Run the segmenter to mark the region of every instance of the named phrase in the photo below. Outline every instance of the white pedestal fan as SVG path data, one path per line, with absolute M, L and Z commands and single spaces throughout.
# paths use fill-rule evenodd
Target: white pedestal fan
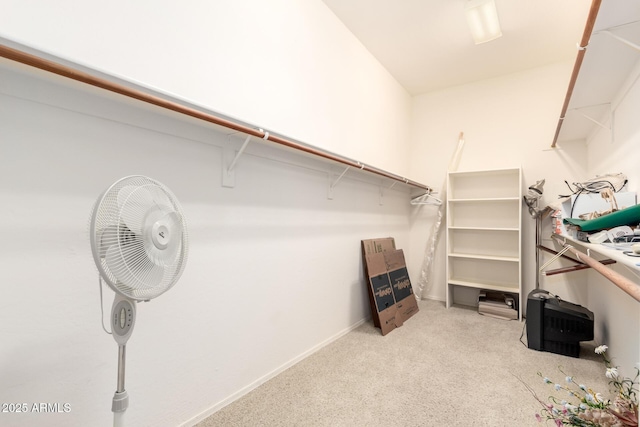
M 114 182 L 98 199 L 93 210 L 90 226 L 90 240 L 93 256 L 101 277 L 116 293 L 112 308 L 110 322 L 112 334 L 119 347 L 117 388 L 113 398 L 114 426 L 123 425 L 123 417 L 128 405 L 128 395 L 124 387 L 126 343 L 132 333 L 136 318 L 136 302 L 150 300 L 164 293 L 176 283 L 184 269 L 188 251 L 188 237 L 186 224 L 182 209 L 174 195 L 168 188 L 153 179 L 143 176 L 129 176 Z

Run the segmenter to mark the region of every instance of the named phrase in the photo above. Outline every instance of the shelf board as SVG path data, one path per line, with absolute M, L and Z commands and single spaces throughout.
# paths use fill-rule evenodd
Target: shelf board
M 447 200 L 452 203 L 461 203 L 484 202 L 493 202 L 516 201 L 520 201 L 520 197 L 502 197 L 498 198 L 474 198 L 452 199 Z
M 450 225 L 449 230 L 458 230 L 481 231 L 498 231 L 517 232 L 521 231 L 517 228 L 501 227 L 471 227 L 465 226 L 467 227 L 455 226 L 451 226 Z
M 516 176 L 518 176 L 520 172 L 520 167 L 512 167 L 508 168 L 485 170 L 481 170 L 459 171 L 451 171 L 447 173 L 452 176 L 491 176 L 509 174 L 513 174 Z
M 486 283 L 472 282 L 453 279 L 448 280 L 448 285 L 456 285 L 471 288 L 483 289 L 499 291 L 512 293 L 519 294 L 518 286 L 511 286 L 496 284 Z
M 640 270 L 640 258 L 632 257 L 625 255 L 622 250 L 615 249 L 602 244 L 595 244 L 584 242 L 568 236 L 561 235 L 560 237 L 568 242 L 571 242 L 574 246 L 578 246 L 597 253 L 607 258 L 613 259 L 631 269 L 636 275 Z
M 448 256 L 458 258 L 477 259 L 482 260 L 499 261 L 514 262 L 518 262 L 521 260 L 517 257 L 496 256 L 486 255 L 471 254 L 455 253 L 449 253 Z

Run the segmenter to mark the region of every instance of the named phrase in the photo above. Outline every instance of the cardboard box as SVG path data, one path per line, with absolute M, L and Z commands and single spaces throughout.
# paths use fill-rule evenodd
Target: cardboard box
M 365 271 L 368 283 L 368 292 L 374 325 L 380 328 L 383 336 L 396 328 L 402 326 L 404 322 L 418 311 L 418 306 L 412 288 L 402 250 L 397 250 L 393 238 L 362 240 L 362 248 Z
M 402 324 L 412 316 L 419 311 L 417 301 L 413 292 L 402 249 L 394 251 L 388 251 L 383 253 L 385 260 L 389 277 L 396 302 L 397 312 L 396 316 Z
M 394 238 L 390 237 L 385 238 L 373 239 L 366 240 L 362 240 L 362 247 L 364 255 L 387 252 L 396 250 Z
M 380 328 L 383 336 L 397 327 L 403 326 L 400 318 L 396 316 L 397 312 L 397 308 L 385 262 L 383 253 L 373 253 L 375 254 L 365 255 L 367 274 L 369 284 L 368 291 L 370 298 L 370 303 L 374 325 Z

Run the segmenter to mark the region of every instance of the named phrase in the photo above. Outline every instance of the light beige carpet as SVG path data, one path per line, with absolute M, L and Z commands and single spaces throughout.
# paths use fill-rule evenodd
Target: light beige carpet
M 419 312 L 400 328 L 383 337 L 370 321 L 309 357 L 203 421 L 197 426 L 438 426 L 473 426 L 512 427 L 540 425 L 533 416 L 540 406 L 516 376 L 527 382 L 544 400 L 553 391 L 551 386 L 543 384 L 538 371 L 558 382 L 564 381 L 564 375 L 557 371 L 558 365 L 581 382 L 605 391 L 608 387 L 600 357 L 594 354 L 595 343 L 583 343 L 580 359 L 527 349 L 519 340 L 524 323 L 481 316 L 474 309 L 455 307 L 446 310 L 443 303 L 434 301 L 421 301 Z

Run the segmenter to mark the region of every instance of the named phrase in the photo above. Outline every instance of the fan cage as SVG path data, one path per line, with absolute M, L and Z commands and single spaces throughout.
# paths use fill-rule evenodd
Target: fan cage
M 120 179 L 107 189 L 95 204 L 91 224 L 91 243 L 93 255 L 98 269 L 105 282 L 115 291 L 126 297 L 137 300 L 147 300 L 157 297 L 171 288 L 177 281 L 184 270 L 188 253 L 188 238 L 186 222 L 181 206 L 171 191 L 161 183 L 145 176 L 136 175 Z M 160 249 L 154 245 L 150 237 L 149 222 L 153 223 L 158 217 L 173 230 L 171 244 L 165 249 Z

